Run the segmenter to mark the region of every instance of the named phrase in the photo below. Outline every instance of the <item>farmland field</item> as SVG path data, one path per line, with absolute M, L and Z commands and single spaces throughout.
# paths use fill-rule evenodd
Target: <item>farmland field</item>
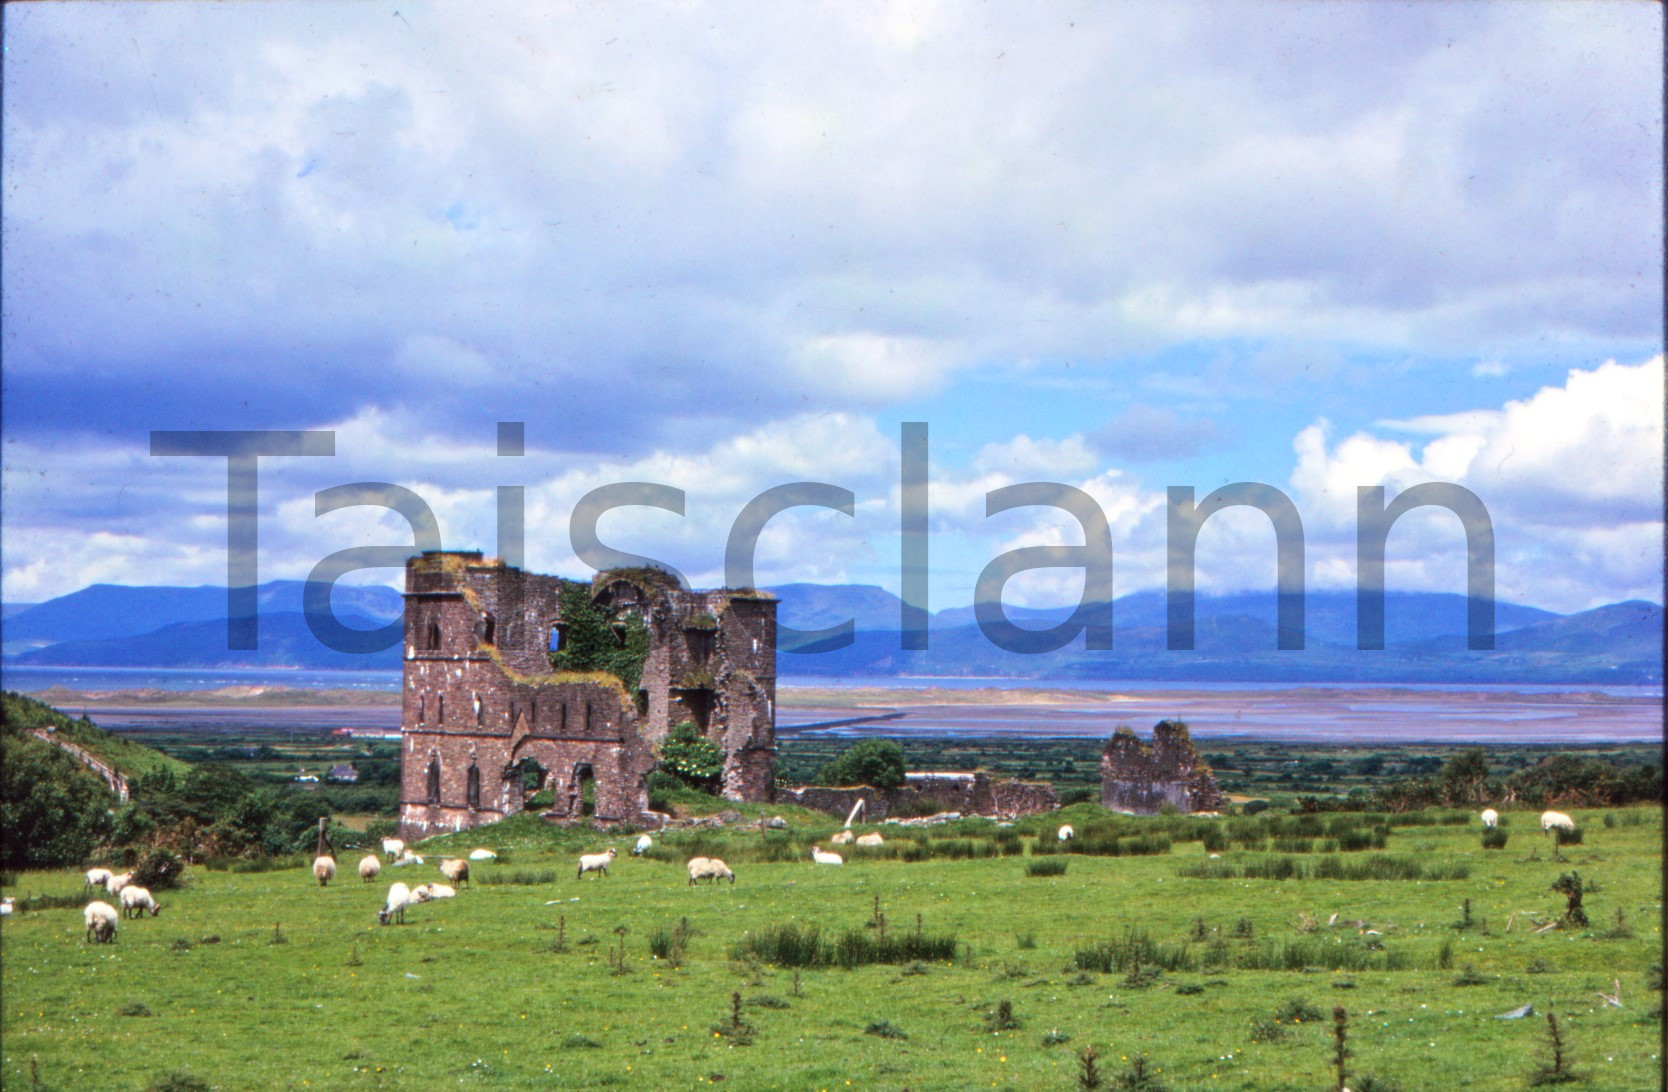
M 1584 1088 L 1650 1089 L 1659 1079 L 1662 814 L 1654 808 L 1579 811 L 1583 842 L 1554 851 L 1530 812 L 1507 812 L 1505 848 L 1483 850 L 1477 820 L 1464 814 L 1282 816 L 1221 820 L 1118 817 L 1081 805 L 1004 830 L 985 820 L 907 831 L 891 825 L 878 858 L 850 851 L 841 869 L 810 865 L 806 846 L 834 832 L 835 820 L 791 809 L 743 808 L 790 818 L 786 832 L 744 827 L 668 833 L 649 859 L 626 856 L 633 837 L 555 828 L 530 817 L 423 845 L 429 865 L 385 871 L 374 885 L 352 875 L 359 852 L 340 852 L 342 879 L 320 890 L 301 860 L 261 873 L 193 865 L 185 889 L 162 894 L 162 915 L 123 923 L 115 945 L 84 942 L 79 875 L 67 870 L 6 875 L 4 889 L 25 907 L 2 927 L 4 1087 L 146 1089 L 172 1072 L 221 1088 L 624 1087 L 846 1088 L 1074 1088 L 1086 1046 L 1112 1081 L 1145 1056 L 1147 1073 L 1168 1089 L 1329 1089 L 1333 1006 L 1347 1009 L 1350 1074 L 1407 1089 L 1520 1089 L 1548 1058 L 1545 1013 L 1555 1013 Z M 434 858 L 478 845 L 501 852 L 456 899 L 412 907 L 404 925 L 380 927 L 374 918 L 389 882 L 439 880 Z M 827 966 L 781 967 L 744 949 L 785 925 L 820 928 Z M 839 955 L 876 942 L 945 939 L 954 958 L 839 966 Z M 724 855 L 739 876 L 734 886 L 689 888 L 681 862 L 693 853 Z M 1590 925 L 1534 931 L 1566 910 L 1552 882 L 1579 871 Z M 614 845 L 622 852 L 607 878 L 574 879 L 574 856 Z M 1053 852 L 1058 823 L 1073 821 L 1085 846 L 1120 856 Z M 1230 840 L 1210 861 L 1202 836 Z M 1530 1002 L 1532 1018 L 1497 1019 Z M 1621 1009 L 1599 999 L 1618 987 Z

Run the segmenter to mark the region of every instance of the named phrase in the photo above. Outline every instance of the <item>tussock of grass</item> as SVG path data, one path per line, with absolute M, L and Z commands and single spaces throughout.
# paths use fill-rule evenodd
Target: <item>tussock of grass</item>
M 837 966 L 847 969 L 870 964 L 902 964 L 920 961 L 954 962 L 960 942 L 956 936 L 910 932 L 881 936 L 862 929 L 846 930 L 829 939 L 819 927 L 788 923 L 747 934 L 732 947 L 732 957 L 738 959 L 752 957 L 780 967 L 816 967 Z
M 1290 855 L 1202 861 L 1185 865 L 1176 871 L 1180 877 L 1203 879 L 1229 879 L 1387 881 L 1456 880 L 1470 878 L 1470 864 L 1464 861 L 1425 861 L 1415 857 L 1378 854 L 1364 858 L 1350 859 L 1330 855 L 1320 857 L 1312 862 L 1299 861 Z

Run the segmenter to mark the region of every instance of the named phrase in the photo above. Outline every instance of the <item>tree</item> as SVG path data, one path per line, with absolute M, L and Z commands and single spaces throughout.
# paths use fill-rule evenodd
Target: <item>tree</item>
M 82 862 L 109 830 L 111 797 L 106 785 L 67 753 L 26 735 L 9 733 L 0 740 L 0 865 L 8 869 L 61 867 Z
M 891 740 L 865 739 L 856 743 L 831 762 L 824 765 L 818 773 L 817 780 L 822 785 L 850 785 L 865 784 L 880 789 L 891 789 L 904 785 L 906 766 L 901 746 Z
M 1488 766 L 1485 752 L 1480 748 L 1468 748 L 1453 756 L 1442 768 L 1440 778 L 1445 802 L 1451 805 L 1473 804 L 1483 801 L 1487 795 Z

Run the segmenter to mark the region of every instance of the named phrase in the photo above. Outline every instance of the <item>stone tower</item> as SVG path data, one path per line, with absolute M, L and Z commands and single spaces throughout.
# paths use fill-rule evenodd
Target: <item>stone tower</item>
M 747 589 L 687 590 L 660 569 L 632 569 L 601 573 L 588 585 L 527 572 L 473 552 L 429 552 L 407 562 L 402 710 L 401 832 L 412 837 L 477 826 L 521 811 L 538 787 L 551 788 L 553 817 L 648 823 L 646 777 L 657 761 L 656 749 L 674 724 L 690 721 L 724 753 L 721 793 L 730 800 L 767 801 L 774 790 L 775 599 Z M 606 671 L 556 673 L 549 656 L 563 641 L 562 597 L 582 592 L 608 615 L 616 635 L 647 632 L 640 679 L 633 692 Z
M 1185 723 L 1166 720 L 1155 725 L 1151 750 L 1144 746 L 1131 729 L 1120 726 L 1105 747 L 1101 760 L 1101 804 L 1108 809 L 1139 814 L 1156 814 L 1166 803 L 1183 812 L 1217 811 L 1224 803 L 1209 766 L 1195 749 Z

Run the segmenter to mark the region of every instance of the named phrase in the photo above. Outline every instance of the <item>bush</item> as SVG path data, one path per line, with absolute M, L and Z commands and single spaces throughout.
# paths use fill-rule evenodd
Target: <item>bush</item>
M 683 721 L 671 728 L 660 748 L 661 768 L 686 785 L 702 789 L 715 787 L 723 768 L 723 753 L 720 747 L 703 736 L 693 722 Z
M 1481 838 L 1483 848 L 1490 850 L 1503 849 L 1507 844 L 1509 835 L 1507 831 L 1495 826 L 1484 831 Z
M 158 848 L 148 851 L 133 870 L 133 884 L 153 891 L 173 889 L 182 885 L 184 864 L 179 855 L 166 848 Z
M 1026 875 L 1035 877 L 1040 876 L 1060 876 L 1066 873 L 1069 861 L 1054 856 L 1041 859 L 1035 859 L 1027 861 L 1025 869 Z
M 80 863 L 109 832 L 111 795 L 106 785 L 67 753 L 47 743 L 17 731 L 8 731 L 0 741 L 0 866 L 10 869 L 63 867 Z
M 1580 827 L 1570 828 L 1554 827 L 1554 834 L 1557 846 L 1579 845 L 1583 843 L 1584 833 Z

